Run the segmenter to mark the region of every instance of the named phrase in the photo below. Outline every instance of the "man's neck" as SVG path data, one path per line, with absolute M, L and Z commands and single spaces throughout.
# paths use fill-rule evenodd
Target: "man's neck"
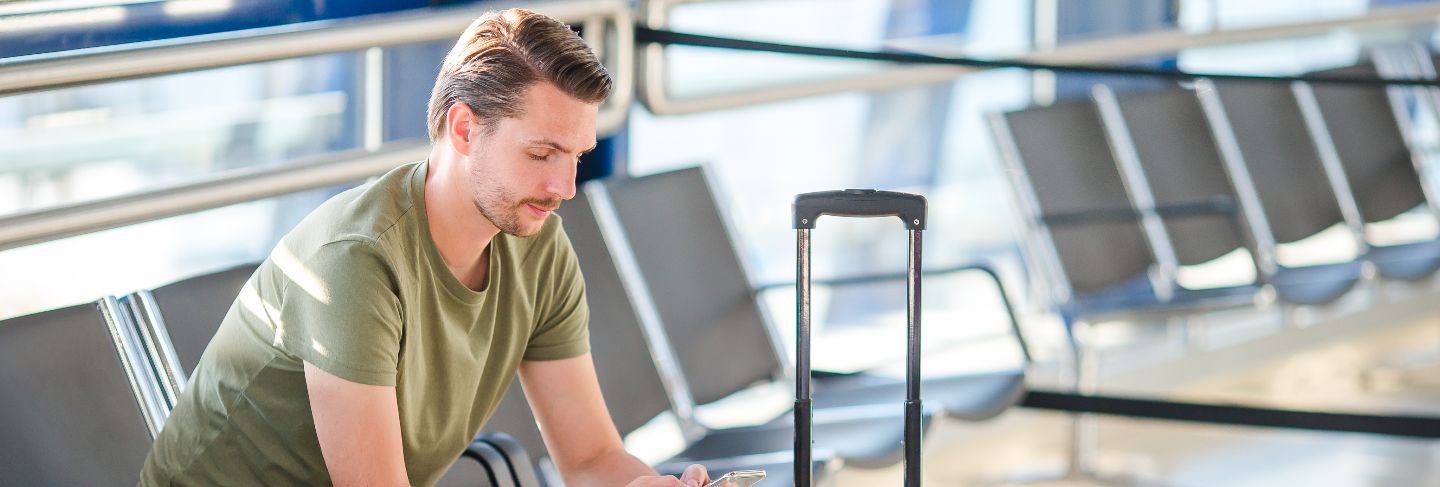
M 488 269 L 489 243 L 500 231 L 484 217 L 475 206 L 466 176 L 465 161 L 454 158 L 454 154 L 444 154 L 438 148 L 432 151 L 426 178 L 424 195 L 427 221 L 433 241 L 443 260 L 453 275 L 473 291 L 485 288 Z

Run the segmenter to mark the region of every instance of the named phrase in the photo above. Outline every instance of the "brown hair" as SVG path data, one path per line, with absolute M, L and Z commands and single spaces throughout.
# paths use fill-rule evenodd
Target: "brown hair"
M 456 103 L 465 103 L 476 115 L 485 131 L 490 131 L 503 118 L 520 116 L 523 111 L 523 93 L 537 82 L 550 82 L 567 95 L 588 103 L 600 103 L 609 95 L 613 85 L 612 78 L 583 40 L 566 25 L 550 17 L 527 10 L 513 8 L 506 10 L 486 13 L 474 21 L 461 36 L 444 61 L 432 92 L 428 108 L 429 137 L 433 141 L 439 140 L 445 128 L 447 110 Z

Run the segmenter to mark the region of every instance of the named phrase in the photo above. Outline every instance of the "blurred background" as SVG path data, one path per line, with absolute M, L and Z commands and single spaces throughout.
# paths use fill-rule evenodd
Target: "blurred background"
M 1389 90 L 1414 169 L 1407 177 L 1431 198 L 1373 227 L 1341 201 L 1348 219 L 1303 238 L 1270 243 L 1250 233 L 1243 247 L 1199 265 L 1158 258 L 1138 274 L 1164 304 L 1163 276 L 1176 293 L 1268 277 L 1264 255 L 1276 269 L 1356 262 L 1356 281 L 1323 302 L 1293 302 L 1264 278 L 1239 305 L 1135 317 L 1092 312 L 1063 251 L 1064 232 L 1049 233 L 1043 179 L 1014 117 L 1008 142 L 994 120 L 1008 113 L 1092 103 L 1098 85 L 1121 97 L 1195 86 L 1159 77 L 891 63 L 648 43 L 634 26 L 779 43 L 978 59 L 1137 67 L 1200 73 L 1293 76 L 1372 62 L 1386 78 L 1433 78 L 1440 2 L 1385 0 L 823 0 L 544 1 L 536 2 L 235 0 L 12 0 L 0 2 L 0 321 L 92 301 L 263 260 L 285 232 L 325 199 L 426 152 L 424 111 L 440 59 L 470 18 L 489 8 L 524 6 L 553 14 L 578 28 L 603 57 L 622 90 L 601 110 L 600 147 L 582 166 L 582 179 L 622 181 L 703 165 L 753 291 L 784 353 L 793 353 L 795 232 L 790 228 L 790 202 L 798 192 L 872 187 L 923 194 L 930 205 L 923 266 L 938 270 L 982 262 L 997 272 L 1002 288 L 984 275 L 939 272 L 924 278 L 927 375 L 1020 370 L 1031 388 L 1094 392 L 1299 410 L 1431 418 L 1440 413 L 1440 283 L 1430 271 L 1418 278 L 1388 279 L 1364 259 L 1369 247 L 1440 239 L 1434 188 L 1440 188 L 1440 135 L 1434 86 Z M 987 422 L 940 421 L 925 436 L 926 479 L 937 485 L 978 485 L 1060 478 L 1069 485 L 1440 485 L 1440 431 L 1411 435 L 1324 432 L 1107 416 L 1078 425 L 1065 412 L 1018 406 Z M 815 368 L 830 371 L 903 370 L 905 283 L 878 278 L 858 285 L 816 285 Z M 814 275 L 818 280 L 903 274 L 907 238 L 893 220 L 830 220 L 815 231 Z M 899 469 L 841 466 L 831 485 L 900 485 Z M 1156 225 L 1132 179 L 1110 189 L 1140 224 Z M 777 400 L 742 399 L 740 408 L 707 413 L 706 423 L 723 423 L 788 400 L 782 386 Z M 672 442 L 636 437 L 630 445 L 662 460 Z M 1003 290 L 1027 347 L 1017 345 Z M 1392 52 L 1417 53 L 1411 61 L 1382 63 Z M 1235 187 L 1240 212 L 1247 212 L 1245 188 Z M 1237 226 L 1254 230 L 1252 212 Z

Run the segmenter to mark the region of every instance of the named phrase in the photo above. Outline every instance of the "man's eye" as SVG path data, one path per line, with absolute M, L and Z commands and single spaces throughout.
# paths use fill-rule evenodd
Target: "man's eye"
M 546 155 L 543 154 L 527 153 L 530 159 L 538 161 L 542 161 L 546 159 Z

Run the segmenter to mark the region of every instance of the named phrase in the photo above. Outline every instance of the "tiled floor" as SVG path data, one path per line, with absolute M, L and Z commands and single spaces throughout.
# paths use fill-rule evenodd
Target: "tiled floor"
M 1188 346 L 1172 328 L 1127 329 L 1124 323 L 1107 332 L 1114 338 L 1101 353 L 1100 389 L 1106 392 L 1318 410 L 1440 415 L 1440 297 L 1440 291 L 1431 291 L 1383 299 L 1378 306 L 1367 300 L 1332 309 L 1307 312 L 1314 319 L 1298 327 L 1275 311 L 1243 319 L 1212 317 L 1210 325 L 1195 328 Z M 1089 420 L 1091 464 L 1104 480 L 1072 480 L 1037 483 L 1033 485 L 1297 486 L 1440 486 L 1440 441 L 1350 433 L 1331 433 L 1106 417 Z M 942 420 L 927 433 L 923 466 L 926 486 L 1000 485 L 1059 476 L 1066 469 L 1073 419 L 1062 413 L 1014 408 L 997 419 L 977 424 Z M 835 478 L 834 487 L 890 486 L 902 484 L 899 466 L 883 470 L 842 469 Z M 1039 362 L 1032 383 L 1054 382 L 1056 363 Z M 1229 330 L 1225 324 L 1242 322 L 1250 331 Z

